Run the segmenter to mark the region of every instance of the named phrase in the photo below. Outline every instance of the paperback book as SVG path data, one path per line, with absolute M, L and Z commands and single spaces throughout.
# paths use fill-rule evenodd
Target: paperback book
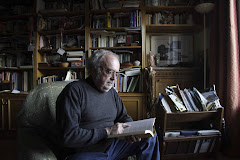
M 154 137 L 155 133 L 155 126 L 154 128 L 155 120 L 157 118 L 149 118 L 151 119 L 137 120 L 139 121 L 125 122 L 131 126 L 124 128 L 124 130 L 122 134 L 117 134 L 109 135 L 108 138 L 122 138 L 124 137 L 133 135 L 142 138 Z

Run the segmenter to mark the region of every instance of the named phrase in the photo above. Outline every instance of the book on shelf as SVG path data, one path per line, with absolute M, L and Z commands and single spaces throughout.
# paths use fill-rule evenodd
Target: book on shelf
M 134 92 L 135 89 L 138 82 L 140 76 L 134 76 L 132 77 L 131 78 L 131 79 L 127 89 L 127 92 Z
M 128 136 L 133 136 L 131 135 L 137 136 L 141 138 L 143 138 L 154 137 L 155 133 L 155 119 L 157 118 L 149 118 L 151 119 L 137 120 L 139 121 L 125 122 L 131 126 L 124 128 L 124 129 L 123 133 L 119 134 L 113 134 L 108 136 L 108 138 L 122 138 Z
M 126 8 L 131 7 L 136 7 L 134 8 L 140 7 L 140 1 L 119 1 L 122 2 L 122 7 Z
M 165 87 L 165 90 L 167 94 L 174 104 L 176 109 L 177 110 L 181 112 L 186 112 L 187 110 L 187 109 L 184 105 L 182 101 L 179 97 L 175 92 L 173 88 L 173 87 L 169 87 L 169 85 L 166 89 Z M 177 86 L 173 86 L 175 87 Z
M 195 103 L 192 96 L 191 97 L 190 90 L 185 88 L 184 91 L 184 92 L 189 103 L 191 108 L 194 110 L 192 111 L 199 111 L 199 110 L 195 104 Z
M 208 111 L 207 106 L 208 101 L 207 100 L 195 87 L 193 87 L 193 91 L 196 97 L 200 103 L 202 107 L 203 111 Z
M 81 61 L 83 59 L 79 57 L 67 57 L 67 61 L 69 62 L 70 61 Z
M 208 101 L 207 105 L 207 109 L 210 110 L 214 108 L 217 109 L 215 108 L 220 108 L 222 107 L 220 103 L 219 96 L 218 98 L 216 91 L 214 83 L 213 85 L 208 88 L 207 88 L 203 91 L 201 93 L 207 100 Z
M 19 66 L 19 68 L 33 68 L 33 65 L 21 65 L 23 66 Z
M 193 111 L 192 107 L 191 107 L 189 102 L 183 90 L 181 90 L 179 85 L 178 84 L 176 85 L 180 95 L 185 106 L 189 112 L 192 112 Z
M 141 76 L 142 78 L 141 68 L 136 68 L 126 69 L 127 68 L 120 70 L 121 82 L 121 86 L 118 86 L 122 88 L 118 90 L 124 92 L 133 92 L 137 90 L 137 91 L 141 91 L 141 85 L 142 81 L 141 78 L 142 80 Z
M 162 93 L 159 93 L 158 105 L 159 105 L 163 106 L 167 113 L 172 113 L 171 109 L 167 101 Z
M 85 54 L 84 53 L 83 51 L 67 51 L 67 54 L 66 52 L 67 57 L 81 57 Z
M 219 135 L 222 133 L 218 130 L 214 129 L 209 129 L 211 130 L 201 130 L 197 131 L 197 135 L 200 136 L 214 135 Z
M 202 140 L 197 140 L 196 143 L 194 151 L 194 153 L 197 153 L 199 149 L 199 153 L 201 153 L 212 152 L 216 142 L 216 139 L 204 139 Z

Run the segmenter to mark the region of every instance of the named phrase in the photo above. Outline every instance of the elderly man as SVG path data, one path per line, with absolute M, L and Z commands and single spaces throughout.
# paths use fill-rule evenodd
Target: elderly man
M 89 76 L 85 80 L 81 80 L 68 84 L 62 91 L 57 100 L 57 122 L 59 129 L 59 142 L 63 150 L 62 158 L 69 160 L 90 160 L 94 159 L 101 160 L 111 159 L 113 160 L 122 159 L 131 155 L 136 155 L 138 159 L 149 160 L 160 160 L 159 146 L 157 136 L 150 138 L 144 139 L 134 136 L 126 137 L 125 140 L 107 138 L 108 135 L 122 133 L 127 124 L 125 122 L 132 121 L 132 118 L 128 115 L 125 107 L 120 97 L 113 87 L 114 83 L 118 76 L 120 67 L 118 56 L 112 52 L 107 50 L 97 50 L 88 60 L 87 68 Z

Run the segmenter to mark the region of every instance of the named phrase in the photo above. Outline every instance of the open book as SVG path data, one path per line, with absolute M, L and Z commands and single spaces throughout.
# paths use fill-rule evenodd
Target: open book
M 154 123 L 156 118 L 149 118 L 151 119 L 137 120 L 139 121 L 125 122 L 131 126 L 124 128 L 124 132 L 121 134 L 117 134 L 109 135 L 108 138 L 119 138 L 127 136 L 131 136 L 132 135 L 137 136 L 141 138 L 143 138 L 154 137 L 155 131 Z

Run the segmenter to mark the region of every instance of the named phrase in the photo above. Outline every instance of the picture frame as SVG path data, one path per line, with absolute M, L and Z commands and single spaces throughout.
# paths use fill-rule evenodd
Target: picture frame
M 193 59 L 193 35 L 189 34 L 167 34 L 162 35 L 151 35 L 150 45 L 150 49 L 151 51 L 154 55 L 155 65 L 158 67 L 179 66 L 188 66 L 192 63 Z

